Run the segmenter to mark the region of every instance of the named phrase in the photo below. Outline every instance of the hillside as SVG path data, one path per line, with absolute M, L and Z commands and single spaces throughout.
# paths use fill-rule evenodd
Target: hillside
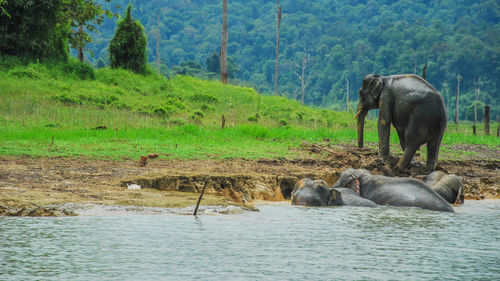
M 297 146 L 304 140 L 321 140 L 327 137 L 355 140 L 355 123 L 352 115 L 328 110 L 311 108 L 282 97 L 272 97 L 260 95 L 250 88 L 222 84 L 217 81 L 208 81 L 186 76 L 177 76 L 168 80 L 156 75 L 141 76 L 122 70 L 100 69 L 95 71 L 86 65 L 71 61 L 66 64 L 53 65 L 37 64 L 22 65 L 4 58 L 3 65 L 0 64 L 0 123 L 1 154 L 66 155 L 85 155 L 123 157 L 137 157 L 144 153 L 136 144 L 150 145 L 159 152 L 171 153 L 175 149 L 175 158 L 196 158 L 197 147 L 192 144 L 198 140 L 208 150 L 203 154 L 221 157 L 254 157 L 288 155 L 293 152 L 288 149 L 288 145 Z M 267 149 L 269 140 L 278 139 L 283 141 L 273 143 L 276 149 Z M 22 143 L 40 143 L 44 148 L 36 146 L 28 149 Z M 173 148 L 184 143 L 189 144 L 178 150 Z M 226 121 L 222 131 L 222 114 Z M 49 150 L 44 147 L 55 143 Z M 96 142 L 92 148 L 87 145 Z
M 306 74 L 308 81 L 305 101 L 309 104 L 329 106 L 345 110 L 346 90 L 346 79 L 350 81 L 350 101 L 358 99 L 356 92 L 364 75 L 368 73 L 387 75 L 397 73 L 422 73 L 423 65 L 428 62 L 427 79 L 440 90 L 449 105 L 450 119 L 454 119 L 455 92 L 458 73 L 462 76 L 460 106 L 460 119 L 473 120 L 472 104 L 475 98 L 474 81 L 481 80 L 480 105 L 480 119 L 483 104 L 492 105 L 492 116 L 499 114 L 500 62 L 500 8 L 498 1 L 489 0 L 473 1 L 444 0 L 440 1 L 419 0 L 415 1 L 383 1 L 296 0 L 282 1 L 283 15 L 281 31 L 279 92 L 290 98 L 300 93 L 300 82 L 293 73 L 305 54 L 312 56 Z M 113 9 L 120 14 L 129 2 L 135 6 L 134 14 L 144 26 L 149 39 L 148 50 L 150 62 L 156 60 L 156 15 L 160 15 L 160 55 L 163 62 L 171 71 L 180 64 L 191 60 L 205 68 L 207 59 L 218 50 L 220 43 L 220 0 L 182 1 L 171 0 L 163 1 L 153 0 L 143 1 L 115 0 L 108 7 L 120 5 L 122 9 Z M 229 3 L 229 43 L 228 54 L 239 70 L 234 73 L 237 79 L 256 88 L 260 92 L 269 93 L 273 91 L 274 79 L 275 25 L 276 1 L 260 0 L 234 0 Z M 107 55 L 107 43 L 113 34 L 116 23 L 108 19 L 100 29 L 101 33 L 95 35 L 96 43 L 90 47 L 95 53 L 93 61 L 103 63 Z

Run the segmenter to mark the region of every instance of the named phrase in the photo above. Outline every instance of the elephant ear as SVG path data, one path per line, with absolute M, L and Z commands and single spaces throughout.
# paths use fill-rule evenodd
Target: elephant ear
M 367 89 L 368 87 L 371 97 L 377 101 L 382 91 L 384 86 L 384 82 L 381 76 L 380 75 L 372 74 L 368 74 L 363 80 L 363 87 L 365 84 Z

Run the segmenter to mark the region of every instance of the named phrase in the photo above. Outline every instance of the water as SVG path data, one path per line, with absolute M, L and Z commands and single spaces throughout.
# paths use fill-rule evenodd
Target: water
M 191 216 L 142 212 L 109 212 L 104 215 L 57 218 L 0 218 L 0 280 L 437 280 L 500 280 L 500 200 L 492 201 L 468 201 L 453 214 L 406 208 L 381 207 L 376 209 L 353 207 L 329 208 L 314 208 L 294 207 L 282 204 L 258 206 L 261 211 L 230 215 L 204 215 L 196 218 Z

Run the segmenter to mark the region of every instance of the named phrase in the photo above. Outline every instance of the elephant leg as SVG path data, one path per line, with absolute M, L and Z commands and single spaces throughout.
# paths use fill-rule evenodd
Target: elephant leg
M 401 148 L 404 152 L 405 149 L 405 131 L 402 129 L 396 129 L 399 139 Z
M 410 121 L 410 123 L 405 132 L 405 136 L 404 137 L 405 141 L 405 145 L 404 154 L 397 164 L 394 168 L 396 174 L 407 174 L 412 160 L 416 152 L 419 148 L 425 141 L 425 137 L 428 131 L 420 126 L 415 126 L 415 122 Z
M 437 162 L 439 149 L 441 142 L 442 138 L 442 134 L 438 134 L 430 139 L 427 144 L 427 158 L 426 169 L 430 172 L 434 171 Z

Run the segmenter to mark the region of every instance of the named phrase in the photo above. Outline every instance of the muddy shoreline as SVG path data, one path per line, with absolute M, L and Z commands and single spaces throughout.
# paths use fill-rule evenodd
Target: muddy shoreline
M 342 171 L 348 168 L 365 168 L 376 174 L 391 175 L 390 166 L 378 158 L 376 149 L 370 147 L 360 150 L 348 145 L 314 144 L 304 143 L 301 149 L 309 156 L 301 159 L 219 160 L 177 160 L 155 159 L 149 161 L 145 167 L 139 167 L 139 160 L 114 161 L 58 157 L 44 158 L 0 157 L 0 215 L 29 216 L 59 216 L 76 215 L 71 210 L 57 207 L 67 203 L 174 208 L 184 208 L 195 204 L 200 190 L 204 183 L 208 181 L 208 188 L 201 205 L 211 205 L 225 207 L 233 205 L 251 208 L 251 204 L 257 200 L 280 201 L 289 199 L 293 186 L 299 179 L 307 177 L 325 180 L 328 184 L 333 185 Z M 466 200 L 500 199 L 500 171 L 499 150 L 486 151 L 489 160 L 483 160 L 483 155 L 461 160 L 439 160 L 438 170 L 459 175 L 464 183 Z M 423 172 L 423 156 L 419 155 L 410 170 L 411 176 L 421 179 Z M 129 184 L 138 184 L 143 189 L 137 190 L 126 189 Z M 392 161 L 394 165 L 398 158 L 393 157 Z

